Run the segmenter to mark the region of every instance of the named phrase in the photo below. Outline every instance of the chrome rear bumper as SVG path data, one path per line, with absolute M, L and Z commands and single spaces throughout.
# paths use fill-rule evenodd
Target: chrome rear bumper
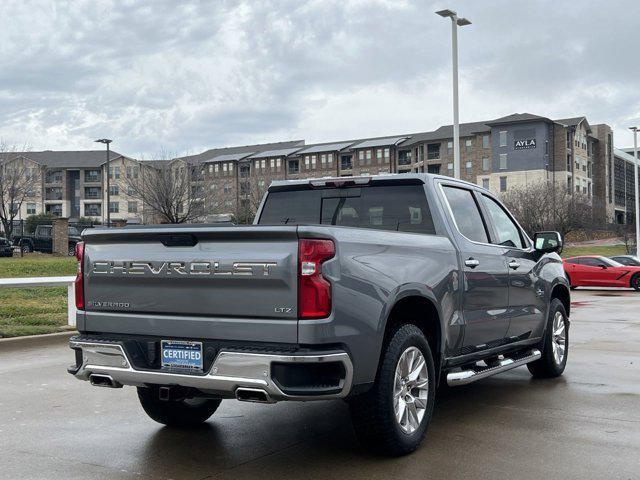
M 322 354 L 311 354 L 289 355 L 241 352 L 220 350 L 207 373 L 198 375 L 177 373 L 158 370 L 143 370 L 135 369 L 122 346 L 118 343 L 95 342 L 70 339 L 70 348 L 82 351 L 82 363 L 73 374 L 78 379 L 88 381 L 94 375 L 98 377 L 111 377 L 113 386 L 118 387 L 124 385 L 139 386 L 154 385 L 192 387 L 205 393 L 226 398 L 235 398 L 237 389 L 252 389 L 263 390 L 266 394 L 269 402 L 288 400 L 321 400 L 346 397 L 351 389 L 353 376 L 353 367 L 349 355 L 345 352 Z M 286 364 L 339 362 L 344 366 L 345 376 L 339 386 L 339 392 L 319 395 L 288 395 L 271 378 L 271 365 L 276 362 Z

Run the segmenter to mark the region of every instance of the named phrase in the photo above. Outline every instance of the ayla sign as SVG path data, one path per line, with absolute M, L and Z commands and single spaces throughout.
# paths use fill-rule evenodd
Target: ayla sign
M 532 139 L 520 139 L 514 140 L 514 148 L 515 150 L 526 149 L 536 148 L 536 142 L 535 138 L 530 138 Z

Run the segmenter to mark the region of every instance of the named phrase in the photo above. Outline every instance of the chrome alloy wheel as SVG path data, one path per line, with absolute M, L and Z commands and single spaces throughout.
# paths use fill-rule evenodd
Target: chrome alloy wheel
M 413 346 L 406 349 L 399 358 L 396 368 L 394 382 L 394 410 L 398 424 L 405 433 L 410 434 L 418 429 L 424 417 L 427 405 L 429 381 L 426 361 L 421 351 Z
M 554 317 L 552 328 L 552 345 L 554 360 L 557 365 L 561 365 L 565 357 L 566 345 L 566 327 L 564 317 L 560 311 L 556 311 Z

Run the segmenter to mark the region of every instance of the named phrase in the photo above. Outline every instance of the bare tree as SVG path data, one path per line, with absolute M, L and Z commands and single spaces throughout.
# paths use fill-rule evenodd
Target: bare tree
M 502 196 L 502 200 L 526 231 L 531 234 L 537 231 L 552 230 L 558 231 L 564 236 L 568 233 L 580 228 L 587 228 L 593 225 L 593 208 L 587 196 L 577 192 L 568 192 L 564 187 L 545 181 L 534 183 L 512 188 Z
M 622 224 L 616 224 L 615 229 L 616 235 L 623 241 L 625 248 L 626 253 L 629 254 L 633 253 L 634 248 L 633 248 L 636 243 L 635 238 L 635 222 L 629 222 Z
M 200 220 L 204 215 L 202 200 L 198 195 L 199 187 L 203 186 L 197 184 L 200 178 L 199 172 L 193 170 L 193 166 L 182 160 L 171 160 L 165 155 L 161 155 L 161 160 L 145 161 L 140 161 L 140 168 L 136 175 L 132 175 L 126 179 L 126 186 L 130 196 L 139 200 L 147 211 L 159 218 L 162 223 L 184 223 Z
M 17 152 L 25 152 L 27 148 L 18 149 L 9 147 L 3 142 L 0 142 L 0 220 L 6 236 L 11 238 L 13 231 L 14 221 L 17 216 L 24 201 L 31 189 L 31 182 L 35 181 L 30 173 L 30 169 L 27 165 L 26 160 Z
M 239 223 L 251 223 L 269 186 L 272 181 L 283 178 L 283 173 L 279 170 L 269 164 L 265 163 L 265 167 L 255 167 L 251 169 L 251 175 L 245 178 L 240 178 L 239 202 L 237 219 Z

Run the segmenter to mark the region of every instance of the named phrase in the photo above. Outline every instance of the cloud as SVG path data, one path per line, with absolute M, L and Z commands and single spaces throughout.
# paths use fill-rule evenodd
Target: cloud
M 621 146 L 631 143 L 626 124 L 640 121 L 640 101 L 637 92 L 640 65 L 622 56 L 636 40 L 640 5 L 632 0 L 617 3 L 616 12 L 596 1 L 570 2 L 485 1 L 481 2 L 340 1 L 336 0 L 240 2 L 106 1 L 4 1 L 0 24 L 0 137 L 12 142 L 29 142 L 34 149 L 92 149 L 94 137 L 114 137 L 114 148 L 127 154 L 148 156 L 162 148 L 177 152 L 195 152 L 216 146 L 302 138 L 313 142 L 430 130 L 450 121 L 450 24 L 433 13 L 441 7 L 455 8 L 474 23 L 460 30 L 461 120 L 474 121 L 524 111 L 552 117 L 586 115 L 592 123 L 607 123 L 615 127 L 616 143 Z

